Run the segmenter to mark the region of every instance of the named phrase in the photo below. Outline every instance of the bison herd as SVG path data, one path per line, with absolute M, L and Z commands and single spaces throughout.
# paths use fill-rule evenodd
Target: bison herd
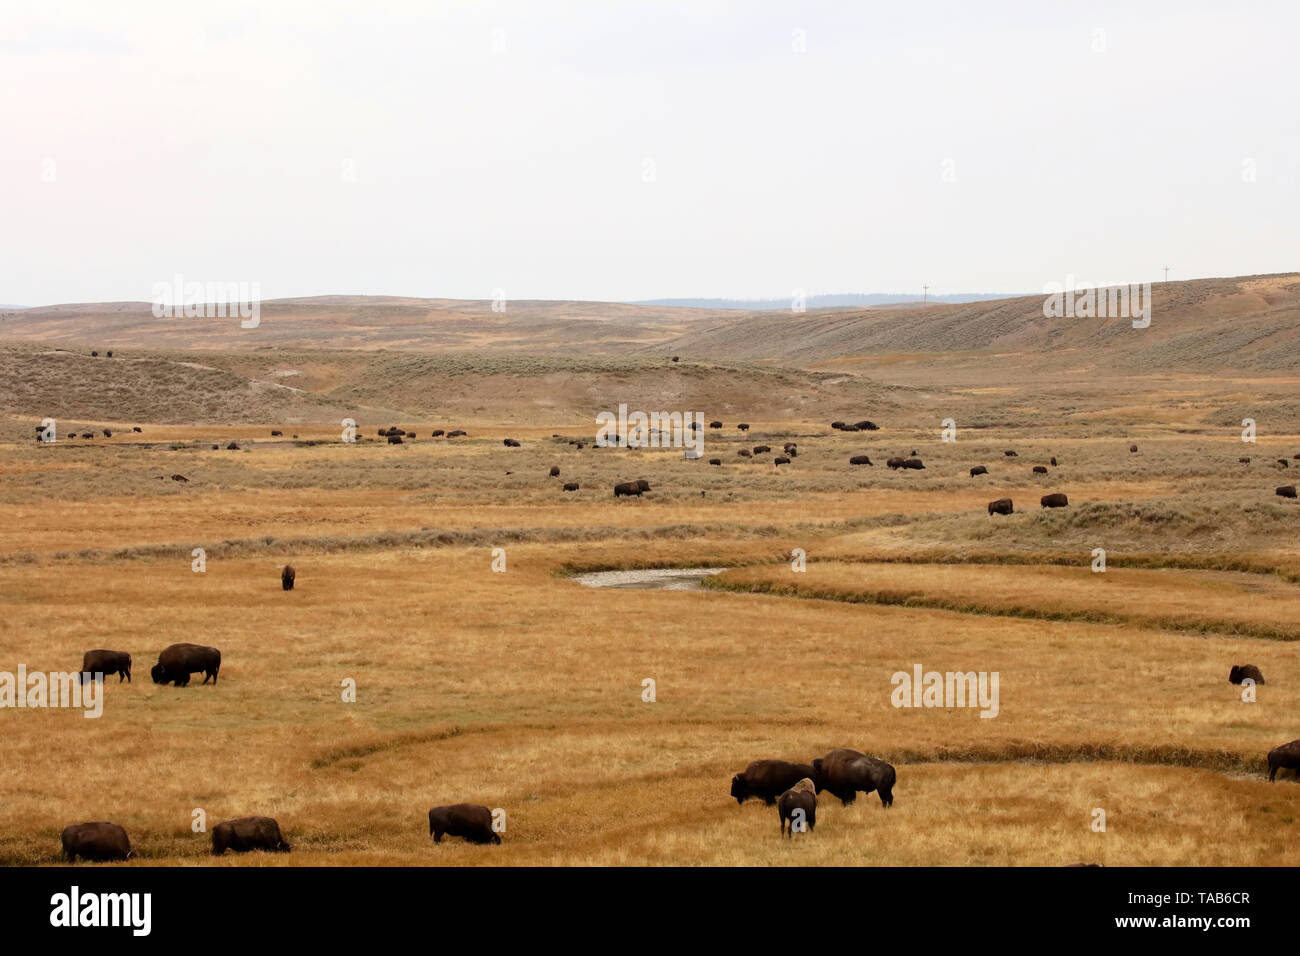
M 761 799 L 765 805 L 778 807 L 781 836 L 792 836 L 796 829 L 796 821 L 801 818 L 808 832 L 814 831 L 816 817 L 817 795 L 825 791 L 839 799 L 844 806 L 852 804 L 859 793 L 877 792 L 883 808 L 892 806 L 896 772 L 893 766 L 873 756 L 844 748 L 832 750 L 807 764 L 775 759 L 753 760 L 744 770 L 732 776 L 730 794 L 741 805 L 748 799 Z

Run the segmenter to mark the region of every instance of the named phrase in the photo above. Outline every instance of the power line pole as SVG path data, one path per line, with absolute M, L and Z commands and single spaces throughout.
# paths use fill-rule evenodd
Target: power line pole
M 928 305 L 928 285 L 923 285 L 923 305 Z
M 1168 283 L 1168 275 L 1170 267 L 1167 264 L 1164 268 L 1165 278 L 1165 282 Z

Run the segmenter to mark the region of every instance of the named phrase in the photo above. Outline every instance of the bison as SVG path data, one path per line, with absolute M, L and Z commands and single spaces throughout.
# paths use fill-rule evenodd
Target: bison
M 403 444 L 404 442 L 403 437 L 391 432 L 387 435 L 387 442 L 390 444 Z
M 1233 665 L 1230 671 L 1229 683 L 1238 685 L 1242 684 L 1245 679 L 1253 680 L 1255 684 L 1260 685 L 1266 683 L 1258 666 L 1251 664 L 1245 665 Z
M 279 430 L 271 430 L 270 434 L 272 438 L 273 437 L 282 437 L 283 433 Z
M 521 443 L 517 440 L 511 438 L 507 438 L 503 440 L 503 445 L 506 447 L 521 447 Z
M 232 441 L 226 446 L 226 450 L 240 450 L 240 448 L 236 442 Z
M 754 446 L 752 450 L 755 455 L 771 452 L 771 447 L 767 445 L 757 445 L 759 446 Z
M 221 662 L 221 653 L 217 648 L 187 643 L 178 643 L 165 648 L 160 654 L 157 662 L 151 670 L 151 676 L 155 684 L 164 684 L 173 683 L 179 687 L 188 686 L 191 673 L 205 672 L 204 685 L 211 679 L 215 687 Z
M 719 420 L 714 420 L 709 423 L 709 428 L 714 429 L 719 429 L 723 428 L 723 423 Z
M 753 761 L 741 772 L 733 775 L 730 794 L 741 805 L 748 798 L 762 799 L 766 805 L 773 806 L 780 795 L 805 778 L 814 778 L 813 766 L 775 759 L 762 759 Z
M 1252 458 L 1248 457 L 1239 457 L 1238 462 L 1244 464 L 1249 464 Z
M 721 466 L 722 462 L 721 458 L 713 458 L 709 460 L 709 465 L 714 466 Z
M 1008 497 L 989 502 L 988 506 L 988 514 L 991 516 L 995 514 L 1008 515 L 1013 513 L 1013 501 Z
M 83 684 L 87 678 L 97 674 L 102 677 L 111 674 L 118 674 L 120 684 L 123 679 L 130 683 L 132 659 L 129 652 L 99 649 L 84 652 L 81 670 Z
M 832 429 L 839 430 L 843 429 L 845 426 L 845 422 L 841 421 L 834 421 L 829 424 Z
M 792 461 L 789 457 L 783 456 L 779 456 L 774 458 L 774 465 L 779 466 L 783 464 L 788 464 Z
M 1278 486 L 1275 491 L 1275 494 L 1287 498 L 1297 498 L 1297 490 L 1295 485 Z
M 551 466 L 549 470 L 549 477 L 560 477 L 560 470 L 558 466 Z
M 618 483 L 614 487 L 614 495 L 616 498 L 622 496 L 630 496 L 634 495 L 640 497 L 643 492 L 639 481 Z
M 886 463 L 889 468 L 895 470 L 904 467 L 904 459 L 900 457 L 890 457 Z
M 469 804 L 458 804 L 431 808 L 429 812 L 429 831 L 436 843 L 440 843 L 444 835 L 463 837 L 466 842 L 476 844 L 501 844 L 501 838 L 494 830 L 491 810 L 485 806 Z
M 978 475 L 984 475 L 988 474 L 987 466 L 980 465 L 971 468 L 969 472 L 970 477 L 974 477 Z
M 877 791 L 883 807 L 890 807 L 893 801 L 892 792 L 896 779 L 896 772 L 893 766 L 872 756 L 849 749 L 835 749 L 812 762 L 816 792 L 828 791 L 841 800 L 842 804 L 847 806 L 855 801 L 858 792 L 867 793 Z
M 919 458 L 908 458 L 902 462 L 901 467 L 905 469 L 924 470 L 925 466 Z
M 132 429 L 133 433 L 142 433 L 142 428 L 138 426 L 134 426 Z
M 748 431 L 751 426 L 747 423 L 738 423 L 737 428 L 741 431 Z
M 1283 768 L 1300 769 L 1300 738 L 1282 745 L 1270 751 L 1267 756 L 1267 761 L 1269 769 L 1269 782 L 1274 782 L 1278 770 Z
M 106 428 L 102 430 L 104 437 L 108 438 L 112 438 L 112 431 Z
M 737 453 L 739 457 L 750 458 L 752 457 L 752 453 L 747 449 L 739 449 Z
M 285 565 L 282 571 L 281 577 L 282 583 L 282 589 L 285 591 L 290 591 L 294 589 L 296 571 L 292 565 Z
M 1048 475 L 1048 470 L 1046 466 L 1043 466 L 1033 466 L 1032 471 L 1033 475 Z
M 860 430 L 871 431 L 878 430 L 878 426 L 873 422 L 869 420 L 865 420 L 854 423 L 855 427 Z
M 1280 466 L 1284 468 L 1289 468 L 1289 464 L 1288 460 L 1283 458 L 1284 459 L 1278 459 L 1277 461 Z
M 1003 454 L 1007 457 L 1018 457 L 1017 453 L 1013 450 L 1005 450 Z
M 1131 444 L 1129 448 L 1130 453 L 1136 453 L 1138 450 L 1138 446 L 1135 444 Z
M 273 852 L 291 852 L 291 846 L 284 839 L 277 821 L 273 818 L 264 816 L 249 816 L 219 823 L 212 830 L 212 855 L 217 856 L 223 855 L 227 849 L 237 852 L 248 852 L 258 850 Z
M 446 436 L 447 438 L 467 436 L 467 432 L 464 430 L 458 430 L 449 431 Z
M 856 456 L 852 456 L 849 460 L 850 465 L 866 465 L 874 467 L 868 455 L 858 455 Z
M 1053 468 L 1058 466 L 1056 457 L 1050 457 L 1050 464 Z
M 68 826 L 61 833 L 63 851 L 67 862 L 73 863 L 79 855 L 84 860 L 98 862 L 128 860 L 132 854 L 129 838 L 124 828 L 112 822 L 87 822 Z
M 1042 496 L 1040 503 L 1041 508 L 1053 508 L 1064 507 L 1068 505 L 1068 497 L 1063 493 L 1054 493 Z
M 782 793 L 778 799 L 778 810 L 782 835 L 792 837 L 796 811 L 801 811 L 803 821 L 809 833 L 815 829 L 816 809 L 816 791 L 814 781 L 809 778 L 803 778 L 791 788 Z
M 445 435 L 445 430 L 441 429 L 436 429 L 431 432 L 431 437 L 441 437 Z

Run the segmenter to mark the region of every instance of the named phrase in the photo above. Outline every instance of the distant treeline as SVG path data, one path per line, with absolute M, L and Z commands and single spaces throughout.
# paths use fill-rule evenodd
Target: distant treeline
M 790 309 L 793 301 L 793 296 L 780 299 L 671 298 L 638 301 L 627 304 L 667 307 L 681 307 L 713 309 L 761 310 Z M 809 309 L 841 307 L 861 307 L 922 302 L 924 296 L 907 294 L 832 294 L 808 296 L 803 303 Z M 954 304 L 1012 298 L 1024 293 L 961 293 L 950 295 L 930 295 L 927 301 Z

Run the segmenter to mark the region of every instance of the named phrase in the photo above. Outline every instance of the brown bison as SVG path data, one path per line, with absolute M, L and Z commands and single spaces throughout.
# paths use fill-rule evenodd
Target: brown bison
M 1280 466 L 1284 468 L 1289 468 L 1289 462 L 1285 459 L 1278 459 L 1277 461 Z
M 1269 771 L 1269 782 L 1274 782 L 1278 770 L 1284 768 L 1300 770 L 1300 738 L 1282 745 L 1270 751 L 1267 756 Z
M 868 455 L 858 455 L 856 456 L 852 456 L 849 460 L 850 465 L 866 465 L 874 467 Z
M 984 475 L 988 474 L 987 466 L 980 465 L 971 468 L 969 473 L 970 477 L 974 477 L 978 475 Z
M 791 788 L 782 793 L 778 799 L 778 810 L 782 836 L 793 836 L 797 811 L 801 815 L 803 823 L 810 834 L 815 828 L 816 812 L 816 791 L 814 782 L 809 778 L 803 778 Z
M 783 464 L 788 464 L 792 461 L 789 457 L 783 456 L 779 456 L 774 458 L 774 465 L 779 466 Z
M 614 484 L 614 495 L 616 498 L 622 496 L 633 496 L 641 497 L 643 490 L 639 482 L 634 481 Z
M 892 457 L 887 460 L 886 464 L 891 470 L 895 470 L 904 467 L 904 459 L 900 457 Z
M 1036 475 L 1048 475 L 1048 470 L 1046 466 L 1043 466 L 1033 466 L 1032 473 Z
M 177 643 L 165 648 L 160 654 L 157 662 L 151 670 L 151 676 L 155 684 L 166 684 L 171 683 L 179 687 L 187 686 L 190 680 L 190 674 L 200 672 L 205 672 L 204 685 L 211 679 L 215 687 L 221 662 L 221 653 L 217 648 L 187 643 Z
M 511 438 L 507 438 L 503 440 L 503 445 L 506 447 L 521 447 L 521 443 L 517 440 Z
M 739 457 L 750 458 L 752 457 L 752 453 L 747 449 L 740 449 L 737 453 Z
M 294 589 L 296 575 L 296 571 L 292 565 L 285 565 L 281 573 L 282 587 L 283 591 L 290 591 Z
M 818 793 L 825 790 L 840 799 L 844 806 L 855 802 L 858 792 L 867 793 L 877 790 L 883 807 L 890 807 L 893 801 L 892 792 L 896 779 L 896 772 L 893 766 L 874 757 L 849 749 L 834 749 L 812 763 L 814 773 L 812 777 Z
M 240 446 L 236 442 L 232 441 L 226 446 L 226 450 L 240 450 Z M 87 437 L 93 437 L 91 436 L 84 436 Z
M 1251 459 L 1250 457 L 1241 457 L 1238 459 L 1239 463 L 1248 464 L 1250 463 Z
M 1229 683 L 1238 685 L 1242 684 L 1244 679 L 1251 679 L 1258 685 L 1263 685 L 1265 681 L 1260 670 L 1256 665 L 1249 664 L 1247 665 L 1233 665 L 1230 671 Z
M 1297 498 L 1297 490 L 1295 485 L 1278 486 L 1275 491 L 1275 494 L 1287 498 Z
M 560 470 L 558 466 L 551 466 L 549 470 L 549 477 L 558 477 L 560 474 Z
M 902 462 L 901 467 L 905 469 L 924 470 L 925 466 L 919 458 L 908 458 Z
M 387 442 L 390 444 L 403 444 L 405 440 L 400 436 L 390 432 L 387 437 Z
M 739 423 L 737 426 L 738 430 L 743 431 L 748 431 L 751 426 L 747 423 Z
M 138 426 L 134 426 L 132 429 L 133 433 L 142 433 L 142 428 Z
M 762 799 L 766 805 L 773 806 L 780 795 L 805 778 L 814 778 L 813 766 L 774 759 L 753 760 L 742 772 L 732 775 L 730 795 L 741 805 L 748 798 Z
M 988 514 L 991 516 L 995 514 L 1008 515 L 1013 513 L 1013 503 L 1011 498 L 1002 498 L 988 503 Z
M 1135 453 L 1139 450 L 1136 444 L 1131 444 L 1129 448 L 1130 453 Z
M 1013 450 L 1005 450 L 1003 454 L 1007 457 L 1018 457 L 1017 453 Z
M 436 429 L 431 432 L 431 437 L 441 437 L 445 435 L 445 430 L 441 429 Z
M 282 437 L 283 433 L 279 430 L 271 430 L 270 434 L 272 438 L 273 437 Z
M 1050 460 L 1050 465 L 1053 467 L 1057 467 L 1057 460 L 1054 456 Z
M 837 430 L 843 429 L 846 423 L 842 421 L 834 421 L 830 423 L 830 428 Z
M 112 431 L 106 428 L 102 430 L 104 437 L 111 438 L 112 436 Z
M 124 828 L 119 825 L 108 822 L 87 822 L 79 824 L 70 825 L 63 830 L 61 836 L 63 852 L 67 862 L 73 863 L 79 855 L 83 860 L 96 862 L 115 861 L 126 861 L 132 854 L 129 838 Z
M 752 450 L 755 455 L 771 452 L 771 447 L 767 445 L 757 445 Z
M 563 491 L 570 492 L 581 490 L 578 482 L 568 482 L 563 485 Z
M 849 432 L 856 433 L 860 431 L 855 425 L 849 424 L 844 424 L 840 430 L 844 432 Z
M 1055 508 L 1068 506 L 1068 497 L 1063 493 L 1052 493 L 1041 497 L 1040 504 L 1041 508 Z
M 284 839 L 277 821 L 273 818 L 264 816 L 249 816 L 216 824 L 212 832 L 212 855 L 219 856 L 230 850 L 237 852 L 248 852 L 258 850 L 270 852 L 291 852 L 291 846 Z
M 722 462 L 721 458 L 713 458 L 709 460 L 709 465 L 714 466 L 721 466 Z
M 714 420 L 709 423 L 709 428 L 714 429 L 720 429 L 723 427 L 723 423 L 718 420 Z
M 444 835 L 463 837 L 466 842 L 476 844 L 501 844 L 501 838 L 494 830 L 491 810 L 485 806 L 468 804 L 457 804 L 432 808 L 429 812 L 429 831 L 436 843 L 440 843 Z
M 83 683 L 97 674 L 102 677 L 111 674 L 118 674 L 120 684 L 123 679 L 130 683 L 132 658 L 129 652 L 97 649 L 84 652 L 81 670 L 81 679 Z
M 449 431 L 446 436 L 447 438 L 467 436 L 467 432 L 465 430 L 461 430 L 457 430 Z
M 860 430 L 871 431 L 878 430 L 878 426 L 873 422 L 869 420 L 865 420 L 854 423 L 855 427 Z

